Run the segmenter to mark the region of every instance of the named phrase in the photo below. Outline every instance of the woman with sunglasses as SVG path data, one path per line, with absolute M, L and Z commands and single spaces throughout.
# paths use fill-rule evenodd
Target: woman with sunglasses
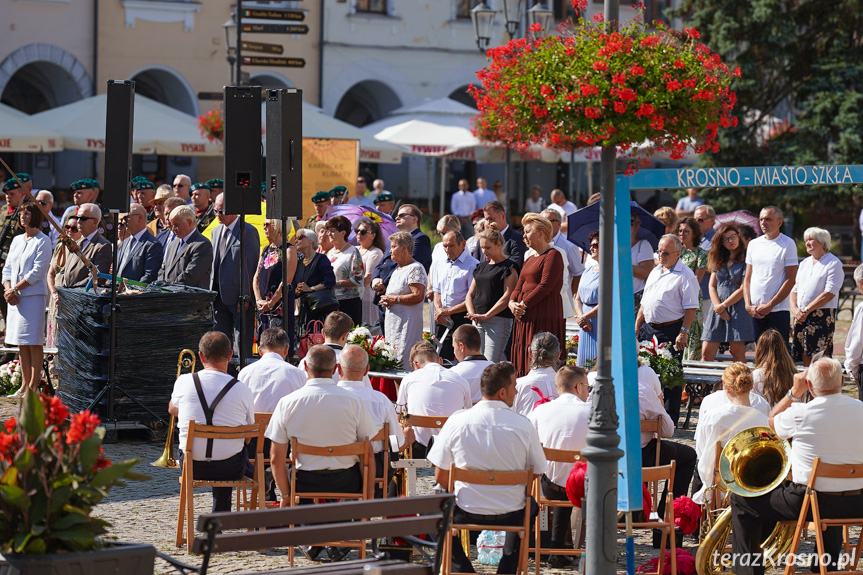
M 373 326 L 379 323 L 379 309 L 374 303 L 374 292 L 370 287 L 373 273 L 383 258 L 386 247 L 378 224 L 367 218 L 361 218 L 355 223 L 354 228 L 359 244 L 359 252 L 361 256 L 364 269 L 362 304 L 362 323 Z
M 44 215 L 33 202 L 28 202 L 21 207 L 18 217 L 19 223 L 24 232 L 13 239 L 2 274 L 4 297 L 8 305 L 5 340 L 6 345 L 18 345 L 22 376 L 21 386 L 12 397 L 21 397 L 29 389 L 37 393 L 43 361 L 43 341 L 45 330 L 45 307 L 48 296 L 47 275 L 50 266 L 51 248 L 49 238 L 40 230 Z
M 56 289 L 55 285 L 56 277 L 62 270 L 66 262 L 68 256 L 68 252 L 65 245 L 59 242 L 54 250 L 48 271 L 47 280 L 49 293 L 54 293 Z M 57 323 L 56 319 L 57 313 L 55 298 L 51 297 L 48 302 L 48 314 L 46 336 L 46 347 L 56 347 L 56 329 Z M 73 241 L 77 242 L 81 237 L 81 233 L 78 227 L 78 220 L 77 215 L 73 214 L 66 221 L 64 228 L 65 234 Z
M 256 341 L 260 343 L 260 337 L 264 330 L 273 327 L 283 328 L 287 332 L 290 344 L 289 357 L 293 355 L 295 337 L 294 312 L 294 296 L 292 288 L 288 289 L 287 305 L 283 305 L 282 296 L 283 263 L 281 255 L 283 236 L 282 221 L 278 219 L 266 219 L 263 225 L 268 244 L 262 251 L 252 284 L 256 305 L 258 324 L 256 332 Z M 292 283 L 297 266 L 297 249 L 292 243 L 286 243 L 287 282 Z M 284 324 L 284 310 L 288 311 L 287 328 Z
M 718 351 L 720 343 L 728 342 L 734 361 L 745 362 L 745 346 L 747 341 L 755 341 L 754 328 L 751 316 L 746 312 L 742 286 L 746 270 L 745 256 L 746 251 L 738 229 L 734 225 L 726 224 L 721 227 L 711 240 L 711 249 L 708 255 L 708 268 L 711 273 L 709 284 L 709 291 L 713 307 L 704 319 L 702 335 L 702 360 L 713 361 Z
M 347 242 L 351 229 L 350 221 L 345 216 L 337 216 L 327 221 L 326 227 L 327 233 L 332 243 L 332 248 L 328 251 L 327 256 L 331 264 L 336 278 L 335 293 L 336 298 L 339 302 L 339 310 L 350 316 L 356 327 L 362 323 L 363 315 L 362 296 L 365 273 L 362 258 L 357 248 Z
M 589 236 L 589 255 L 596 264 L 586 268 L 581 278 L 575 300 L 575 318 L 581 329 L 577 351 L 577 366 L 594 366 L 598 355 L 597 348 L 597 329 L 599 282 L 599 231 L 593 231 Z

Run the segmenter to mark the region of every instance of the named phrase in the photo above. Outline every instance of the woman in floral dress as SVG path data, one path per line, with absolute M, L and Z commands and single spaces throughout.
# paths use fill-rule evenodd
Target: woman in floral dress
M 290 342 L 290 352 L 293 353 L 295 338 L 294 290 L 288 290 L 287 306 L 282 303 L 282 280 L 283 276 L 281 250 L 283 238 L 282 221 L 277 219 L 269 219 L 264 222 L 264 229 L 268 242 L 261 255 L 252 285 L 255 298 L 258 324 L 256 331 L 256 341 L 259 341 L 262 332 L 271 327 L 283 327 L 288 334 Z M 297 253 L 295 245 L 287 243 L 287 282 L 292 284 L 297 265 Z M 284 313 L 287 309 L 287 327 L 284 327 Z
M 708 251 L 700 247 L 702 233 L 699 225 L 694 218 L 688 216 L 680 219 L 677 226 L 677 234 L 684 247 L 680 257 L 681 261 L 691 269 L 700 283 L 705 274 L 707 269 Z M 699 288 L 699 307 L 696 311 L 695 318 L 691 326 L 687 345 L 683 355 L 683 360 L 701 360 L 701 338 L 703 322 L 701 311 L 701 292 Z

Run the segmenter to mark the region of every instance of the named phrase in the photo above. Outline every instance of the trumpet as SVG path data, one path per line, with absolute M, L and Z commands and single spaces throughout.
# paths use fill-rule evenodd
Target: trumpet
M 155 461 L 151 463 L 152 466 L 166 468 L 178 468 L 179 466 L 174 456 L 173 445 L 174 430 L 176 423 L 176 415 L 171 415 L 167 432 L 165 446 L 162 455 Z M 196 364 L 196 357 L 194 351 L 187 349 L 183 349 L 179 354 L 177 366 L 177 379 L 181 375 L 184 368 L 189 369 L 189 373 L 194 373 Z

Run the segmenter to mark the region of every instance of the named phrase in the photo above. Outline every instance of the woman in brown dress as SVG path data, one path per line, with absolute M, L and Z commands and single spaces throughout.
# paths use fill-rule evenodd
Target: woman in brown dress
M 526 375 L 530 369 L 528 350 L 534 334 L 541 332 L 549 332 L 556 336 L 560 342 L 565 341 L 565 323 L 560 292 L 563 280 L 564 264 L 559 252 L 550 245 L 552 236 L 552 225 L 546 218 L 534 213 L 527 213 L 522 220 L 524 227 L 524 240 L 527 247 L 533 249 L 537 255 L 526 259 L 517 284 L 511 296 L 509 306 L 514 318 L 512 345 L 510 356 L 519 377 Z

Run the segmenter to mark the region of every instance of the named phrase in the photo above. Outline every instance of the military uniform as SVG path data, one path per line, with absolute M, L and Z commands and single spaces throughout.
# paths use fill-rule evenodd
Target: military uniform
M 330 192 L 324 191 L 319 191 L 313 195 L 311 199 L 314 204 L 323 204 L 329 202 L 331 196 Z M 317 213 L 313 213 L 307 220 L 305 228 L 314 230 L 317 222 L 322 221 L 324 218 L 318 216 Z
M 193 192 L 203 188 L 210 190 L 211 202 L 207 208 L 203 212 L 199 213 L 196 212 L 196 227 L 199 232 L 203 233 L 210 224 L 216 217 L 212 202 L 214 200 L 213 189 L 209 183 L 215 180 L 211 180 L 208 182 L 202 182 L 194 183 L 190 189 L 190 194 Z

